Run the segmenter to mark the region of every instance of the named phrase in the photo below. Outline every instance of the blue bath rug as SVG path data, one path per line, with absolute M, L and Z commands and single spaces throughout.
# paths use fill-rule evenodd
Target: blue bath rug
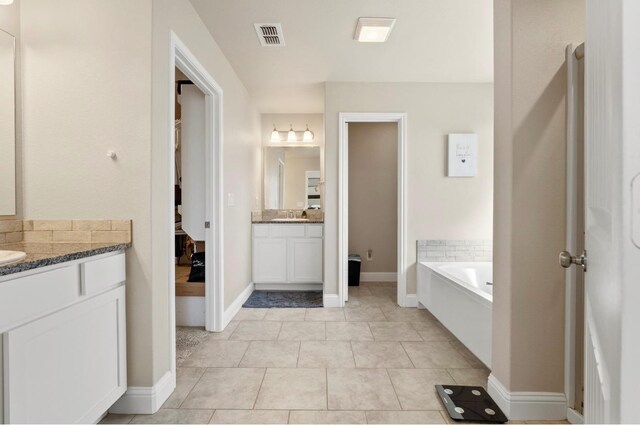
M 254 291 L 242 307 L 247 308 L 319 308 L 323 307 L 323 291 Z

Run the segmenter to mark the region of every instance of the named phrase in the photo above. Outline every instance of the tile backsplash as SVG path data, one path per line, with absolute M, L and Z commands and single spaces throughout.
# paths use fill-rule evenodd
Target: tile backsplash
M 417 261 L 446 262 L 492 262 L 492 240 L 419 240 L 417 243 Z
M 54 243 L 131 243 L 131 220 L 5 220 L 0 222 L 0 243 L 25 242 Z

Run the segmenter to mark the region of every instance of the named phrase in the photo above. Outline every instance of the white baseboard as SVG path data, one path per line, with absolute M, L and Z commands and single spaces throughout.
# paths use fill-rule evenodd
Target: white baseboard
M 575 410 L 571 408 L 567 408 L 567 420 L 572 424 L 584 424 L 584 416 Z
M 169 370 L 153 387 L 128 387 L 125 393 L 109 410 L 110 413 L 121 414 L 152 414 L 157 412 L 165 401 L 167 400 L 175 388 L 175 378 Z
M 360 281 L 365 282 L 397 282 L 397 272 L 360 272 Z
M 405 297 L 405 303 L 404 307 L 412 307 L 416 308 L 418 307 L 418 303 L 417 294 L 406 294 Z
M 488 392 L 510 420 L 563 420 L 567 419 L 567 403 L 565 393 L 537 392 L 509 392 L 492 373 L 488 380 Z
M 255 290 L 276 291 L 285 291 L 289 290 L 294 291 L 314 291 L 323 290 L 323 283 L 299 283 L 295 284 L 289 283 L 264 283 L 260 284 L 256 283 L 255 286 Z
M 323 306 L 326 308 L 341 307 L 340 304 L 340 300 L 338 295 L 336 294 L 324 294 L 323 297 Z
M 232 303 L 224 312 L 223 319 L 223 328 L 227 326 L 230 322 L 240 310 L 242 306 L 250 296 L 254 290 L 254 284 L 250 283 L 238 296 Z

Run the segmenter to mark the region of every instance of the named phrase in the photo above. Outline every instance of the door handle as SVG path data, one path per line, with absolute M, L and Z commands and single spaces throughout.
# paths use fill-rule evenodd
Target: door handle
M 581 266 L 586 273 L 587 269 L 587 254 L 586 250 L 579 256 L 572 256 L 570 252 L 566 251 L 562 251 L 559 255 L 559 264 L 564 268 L 569 268 L 573 264 Z

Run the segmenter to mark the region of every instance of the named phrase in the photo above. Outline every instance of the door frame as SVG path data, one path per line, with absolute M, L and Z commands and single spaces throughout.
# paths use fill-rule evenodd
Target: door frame
M 370 123 L 383 122 L 394 122 L 398 124 L 397 146 L 398 169 L 397 182 L 397 302 L 401 307 L 407 307 L 406 278 L 407 271 L 406 260 L 406 176 L 407 113 L 350 113 L 340 112 L 339 117 L 339 135 L 338 144 L 339 154 L 338 177 L 339 195 L 338 206 L 339 210 L 338 219 L 338 287 L 339 305 L 343 308 L 348 298 L 348 204 L 349 197 L 348 188 L 348 124 L 358 122 Z
M 222 170 L 223 124 L 223 90 L 175 33 L 170 30 L 169 50 L 169 86 L 167 87 L 169 96 L 169 130 L 170 136 L 168 146 L 169 187 L 173 186 L 175 179 L 175 67 L 179 68 L 205 95 L 205 110 L 206 114 L 205 135 L 206 169 L 206 220 L 211 224 L 205 231 L 206 255 L 205 260 L 205 326 L 208 331 L 219 332 L 223 330 L 225 325 L 223 318 L 224 309 L 223 250 L 223 176 Z M 168 242 L 169 250 L 169 336 L 171 359 L 171 370 L 175 377 L 176 367 L 175 278 L 175 225 L 171 219 Z M 168 217 L 174 217 L 175 197 L 171 190 Z

